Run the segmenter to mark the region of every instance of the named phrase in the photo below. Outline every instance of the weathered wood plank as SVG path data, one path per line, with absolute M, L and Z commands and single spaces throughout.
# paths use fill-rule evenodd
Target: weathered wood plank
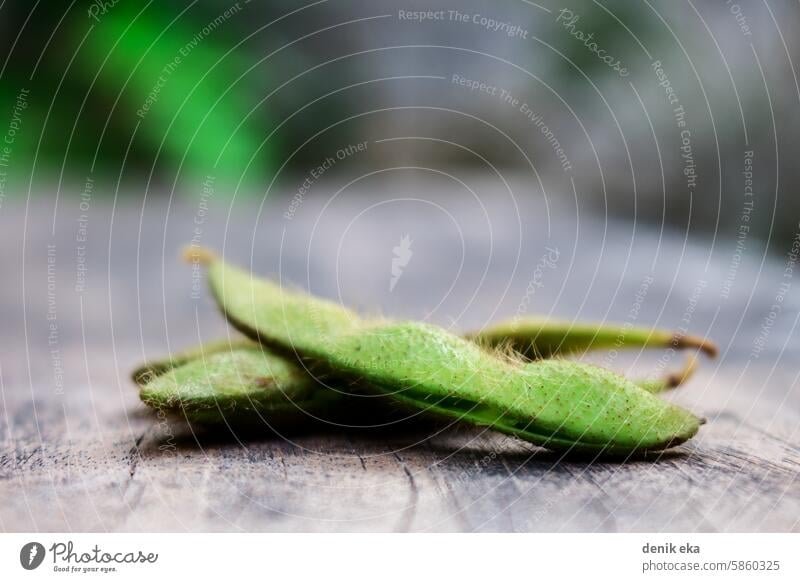
M 152 416 L 139 403 L 127 375 L 136 361 L 227 332 L 208 300 L 190 298 L 191 272 L 173 266 L 172 254 L 186 238 L 195 211 L 191 206 L 174 209 L 168 231 L 138 239 L 138 208 L 118 208 L 110 248 L 106 239 L 112 221 L 109 206 L 93 207 L 90 284 L 83 295 L 73 294 L 73 234 L 68 227 L 50 236 L 48 207 L 33 207 L 24 258 L 11 252 L 3 257 L 6 273 L 26 265 L 25 288 L 0 288 L 4 325 L 0 331 L 4 348 L 0 364 L 0 529 L 12 531 L 800 531 L 800 392 L 794 327 L 781 319 L 771 331 L 769 350 L 756 359 L 749 356 L 764 309 L 776 291 L 765 274 L 755 288 L 736 288 L 725 302 L 713 295 L 723 268 L 705 272 L 703 248 L 691 248 L 679 263 L 667 250 L 682 247 L 682 240 L 665 240 L 657 263 L 667 276 L 653 280 L 637 322 L 677 326 L 696 281 L 707 280 L 705 295 L 692 316 L 691 328 L 717 338 L 726 354 L 719 362 L 704 362 L 700 375 L 673 397 L 709 418 L 698 439 L 658 458 L 613 462 L 561 457 L 500 435 L 421 422 L 368 431 L 325 428 L 289 435 L 209 435 Z M 511 231 L 493 233 L 494 259 L 486 256 L 487 233 L 477 226 L 467 233 L 472 254 L 454 288 L 449 265 L 461 252 L 461 243 L 442 236 L 431 218 L 398 209 L 391 223 L 371 226 L 370 233 L 381 243 L 364 244 L 357 261 L 337 268 L 324 253 L 313 261 L 311 288 L 337 298 L 337 275 L 344 283 L 344 301 L 463 328 L 513 314 L 528 291 L 530 278 L 545 244 L 559 247 L 564 257 L 571 257 L 575 226 L 565 214 L 549 239 L 534 227 L 519 240 Z M 631 247 L 624 226 L 609 234 L 591 222 L 581 225 L 580 251 L 552 270 L 534 298 L 538 308 L 576 317 L 625 321 L 643 277 L 653 272 L 648 242 L 636 245 L 626 266 L 618 258 Z M 288 280 L 304 285 L 308 250 L 302 243 L 279 250 L 283 225 L 278 217 L 266 217 L 256 234 L 259 271 L 285 272 Z M 227 251 L 246 263 L 252 240 L 252 209 L 237 209 L 226 232 L 226 209 L 210 213 L 205 226 L 212 245 L 228 232 Z M 51 346 L 47 340 L 44 248 L 51 242 L 57 246 L 58 346 L 64 369 L 63 386 L 54 383 Z M 418 260 L 405 271 L 403 292 L 390 295 L 387 282 L 396 220 L 416 236 Z M 330 209 L 334 217 L 320 230 L 320 246 L 336 249 L 337 223 L 352 215 L 359 202 Z M 307 242 L 319 202 L 308 199 L 287 237 Z M 606 363 L 642 374 L 653 368 L 653 360 L 634 356 Z M 147 225 L 165 224 L 163 205 L 145 208 Z M 488 205 L 493 220 L 511 220 L 503 204 Z M 7 205 L 2 218 L 14 241 L 22 225 L 10 222 Z M 467 217 L 472 214 L 444 194 L 440 202 Z M 800 312 L 797 296 L 786 297 L 785 313 Z M 593 242 L 606 235 L 609 252 L 598 254 Z M 522 210 L 535 217 L 536 200 L 522 202 Z M 58 224 L 69 224 L 71 207 L 65 206 Z M 781 264 L 775 260 L 764 270 L 780 274 Z M 740 273 L 743 282 L 752 266 L 744 261 Z M 522 248 L 520 264 L 510 259 Z M 596 277 L 587 290 L 587 272 Z M 390 233 L 383 242 L 380 225 Z

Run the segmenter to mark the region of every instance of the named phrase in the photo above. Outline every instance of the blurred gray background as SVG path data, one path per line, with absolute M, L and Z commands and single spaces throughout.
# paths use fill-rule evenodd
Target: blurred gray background
M 109 196 L 119 181 L 130 196 L 199 196 L 206 176 L 215 175 L 217 197 L 229 201 L 235 193 L 260 198 L 270 189 L 295 190 L 315 165 L 348 143 L 414 136 L 429 140 L 399 140 L 347 160 L 332 171 L 354 176 L 385 166 L 415 165 L 523 172 L 529 179 L 528 190 L 518 194 L 577 199 L 588 211 L 736 239 L 744 202 L 745 151 L 752 151 L 753 203 L 748 248 L 789 240 L 797 230 L 797 136 L 800 93 L 795 66 L 800 9 L 795 2 L 572 2 L 565 5 L 517 0 L 498 3 L 412 1 L 327 1 L 311 3 L 141 2 L 73 2 L 55 9 L 37 3 L 5 2 L 1 8 L 2 118 L 12 121 L 20 90 L 27 89 L 24 129 L 16 137 L 4 189 L 6 199 L 82 189 L 88 174 L 96 180 L 96 196 Z M 453 83 L 454 76 L 487 85 L 487 92 Z M 683 153 L 689 153 L 696 182 L 688 187 Z M 660 64 L 676 100 L 671 104 L 656 63 Z M 685 127 L 678 127 L 674 108 L 683 107 Z M 600 59 L 599 53 L 620 66 L 624 75 Z M 424 21 L 408 16 L 416 12 L 429 13 Z
M 0 496 L 0 529 L 14 531 L 298 531 L 798 531 L 799 313 L 796 275 L 800 244 L 798 181 L 800 6 L 797 2 L 549 1 L 352 2 L 78 2 L 53 4 L 5 0 L 0 7 L 0 263 L 7 280 L 0 288 Z M 668 328 L 711 338 L 721 347 L 718 360 L 703 360 L 693 381 L 669 396 L 709 420 L 695 439 L 656 462 L 566 462 L 533 447 L 462 427 L 402 426 L 383 432 L 327 426 L 306 435 L 242 437 L 235 430 L 208 435 L 158 419 L 140 403 L 128 373 L 138 363 L 230 332 L 197 273 L 177 259 L 184 244 L 208 245 L 243 267 L 367 312 L 424 320 L 461 332 L 521 314 Z M 596 353 L 594 361 L 632 376 L 652 376 L 682 366 L 681 353 Z

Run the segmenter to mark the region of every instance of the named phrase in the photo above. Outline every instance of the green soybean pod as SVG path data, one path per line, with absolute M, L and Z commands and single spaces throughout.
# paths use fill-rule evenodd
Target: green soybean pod
M 717 348 L 712 342 L 703 338 L 671 331 L 636 326 L 607 323 L 578 323 L 547 318 L 521 317 L 504 321 L 477 332 L 469 333 L 467 337 L 489 347 L 508 346 L 531 359 L 546 358 L 561 354 L 583 353 L 588 350 L 605 349 L 661 348 L 695 349 L 702 351 L 711 357 L 717 356 Z
M 251 340 L 242 338 L 213 341 L 171 354 L 168 357 L 156 360 L 149 360 L 136 368 L 131 375 L 134 382 L 140 386 L 144 386 L 157 377 L 177 367 L 197 359 L 201 359 L 218 353 L 227 352 L 241 348 L 251 347 L 257 344 Z
M 143 365 L 134 372 L 133 377 L 140 387 L 140 396 L 144 403 L 156 409 L 183 417 L 193 422 L 206 424 L 250 422 L 256 420 L 283 425 L 298 419 L 299 413 L 306 412 L 312 415 L 335 412 L 335 408 L 347 406 L 341 392 L 317 382 L 306 370 L 289 359 L 264 351 L 260 345 L 248 339 L 215 341 L 174 354 L 170 357 Z M 660 378 L 635 381 L 636 385 L 655 394 L 682 384 L 696 367 L 696 357 L 691 356 L 683 369 Z
M 243 341 L 234 346 L 223 347 L 222 341 L 199 349 L 204 354 L 165 370 L 142 384 L 140 388 L 140 399 L 150 407 L 184 417 L 191 421 L 208 424 L 228 422 L 240 425 L 261 422 L 282 426 L 300 421 L 311 415 L 329 410 L 340 399 L 341 393 L 320 384 L 294 362 L 263 350 L 260 345 Z
M 363 318 L 335 303 L 288 290 L 221 261 L 213 253 L 197 248 L 189 250 L 189 257 L 206 264 L 211 291 L 231 324 L 245 335 L 279 353 L 325 369 L 353 383 L 369 387 L 405 405 L 512 434 L 551 449 L 617 453 L 665 449 L 693 437 L 702 422 L 689 411 L 659 399 L 619 375 L 594 366 L 565 360 L 545 360 L 524 364 L 504 360 L 440 328 L 428 324 Z

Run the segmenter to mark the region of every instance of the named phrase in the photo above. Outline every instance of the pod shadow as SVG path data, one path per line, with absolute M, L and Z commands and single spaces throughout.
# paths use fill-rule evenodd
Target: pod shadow
M 700 454 L 699 450 L 682 446 L 663 451 L 599 455 L 595 452 L 571 451 L 551 451 L 514 438 L 466 425 L 448 423 L 428 417 L 396 418 L 388 411 L 377 422 L 374 413 L 370 418 L 372 425 L 361 424 L 365 419 L 357 415 L 323 421 L 305 415 L 281 424 L 267 423 L 261 417 L 248 422 L 204 424 L 188 422 L 185 418 L 160 416 L 148 411 L 142 411 L 155 422 L 155 428 L 140 446 L 140 453 L 158 455 L 167 450 L 187 451 L 228 447 L 255 446 L 290 448 L 298 446 L 331 454 L 351 455 L 355 451 L 365 456 L 386 454 L 390 451 L 402 451 L 403 456 L 418 455 L 441 462 L 453 459 L 492 457 L 510 465 L 524 466 L 531 463 L 553 465 L 566 463 L 578 466 L 600 464 L 617 465 L 668 462 Z

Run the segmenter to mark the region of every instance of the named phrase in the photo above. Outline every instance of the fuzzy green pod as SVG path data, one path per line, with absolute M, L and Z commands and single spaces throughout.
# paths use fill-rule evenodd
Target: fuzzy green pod
M 508 346 L 529 358 L 546 358 L 561 354 L 583 353 L 589 350 L 604 349 L 662 348 L 699 349 L 711 357 L 717 356 L 717 347 L 707 339 L 671 331 L 626 325 L 601 323 L 578 323 L 547 318 L 523 317 L 504 321 L 477 332 L 469 333 L 467 337 L 485 345 L 494 347 Z
M 195 360 L 204 358 L 219 353 L 231 351 L 258 345 L 250 340 L 242 338 L 234 340 L 227 339 L 210 342 L 171 354 L 169 357 L 156 360 L 149 360 L 138 367 L 131 374 L 132 379 L 138 386 L 144 386 L 159 376 L 175 368 L 186 364 Z
M 193 422 L 207 424 L 230 422 L 240 423 L 256 420 L 281 424 L 297 420 L 298 413 L 307 412 L 314 415 L 335 412 L 335 408 L 343 406 L 343 394 L 314 380 L 307 371 L 290 360 L 271 353 L 264 353 L 260 345 L 248 339 L 214 341 L 174 354 L 169 358 L 148 362 L 137 369 L 131 376 L 140 387 L 140 396 L 144 403 L 156 409 L 184 417 Z M 640 387 L 652 393 L 658 393 L 678 386 L 690 376 L 696 367 L 697 359 L 692 355 L 683 369 L 660 378 L 633 381 Z M 310 393 L 314 390 L 325 391 L 324 395 Z
M 240 424 L 260 421 L 283 424 L 301 420 L 310 413 L 322 412 L 339 399 L 341 393 L 320 384 L 295 363 L 265 351 L 259 345 L 245 340 L 232 347 L 221 342 L 182 353 L 187 357 L 202 350 L 202 354 L 165 370 L 140 386 L 140 398 L 146 404 L 156 409 L 183 415 L 189 420 L 209 424 L 227 422 Z
M 550 449 L 616 453 L 664 449 L 685 441 L 696 433 L 702 421 L 688 411 L 663 401 L 617 374 L 594 366 L 563 360 L 545 360 L 526 364 L 505 360 L 437 327 L 428 324 L 363 318 L 335 303 L 288 290 L 276 284 L 252 277 L 248 272 L 224 263 L 208 251 L 192 249 L 189 256 L 207 265 L 210 287 L 224 314 L 236 329 L 276 352 L 325 369 L 353 383 L 378 391 L 405 405 L 509 433 Z

